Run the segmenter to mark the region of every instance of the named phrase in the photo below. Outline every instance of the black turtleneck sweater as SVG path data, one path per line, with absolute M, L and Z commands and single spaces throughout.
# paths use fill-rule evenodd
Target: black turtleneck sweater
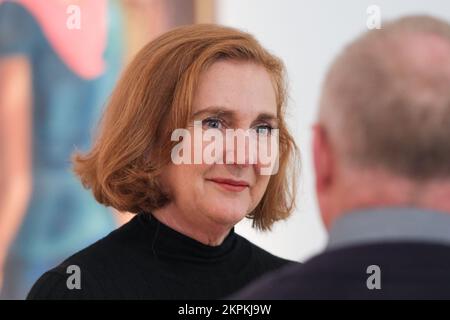
M 160 222 L 150 214 L 142 213 L 137 215 L 129 222 L 87 248 L 70 257 L 57 267 L 47 272 L 36 282 L 28 295 L 28 299 L 217 299 L 224 298 L 235 292 L 265 273 L 281 267 L 290 261 L 279 258 L 263 250 L 237 234 L 232 230 L 220 246 L 208 246 L 173 230 Z M 79 267 L 79 273 L 72 266 L 74 265 Z M 80 274 L 79 282 L 74 278 Z M 76 288 L 77 282 L 81 288 Z

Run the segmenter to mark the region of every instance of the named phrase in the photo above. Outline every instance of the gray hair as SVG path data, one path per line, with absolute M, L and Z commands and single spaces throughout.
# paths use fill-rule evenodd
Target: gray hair
M 347 163 L 368 167 L 376 166 L 413 179 L 420 180 L 439 178 L 450 178 L 450 25 L 442 20 L 427 16 L 410 16 L 387 23 L 379 30 L 368 31 L 345 48 L 332 65 L 325 79 L 320 107 L 319 121 L 327 128 L 338 149 Z

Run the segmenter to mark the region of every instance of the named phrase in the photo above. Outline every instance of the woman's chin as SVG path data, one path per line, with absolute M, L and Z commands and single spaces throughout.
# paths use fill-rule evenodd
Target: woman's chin
M 212 220 L 220 224 L 227 225 L 234 225 L 244 219 L 247 213 L 247 206 L 242 205 L 236 206 L 231 206 L 225 202 L 220 202 L 222 203 L 216 205 L 212 205 L 207 209 L 208 213 Z
M 245 190 L 241 192 L 230 192 L 222 189 L 216 186 L 211 187 L 206 189 L 203 195 L 202 203 L 201 205 L 211 218 L 217 222 L 226 225 L 233 225 L 244 219 L 251 206 L 251 200 L 249 191 Z

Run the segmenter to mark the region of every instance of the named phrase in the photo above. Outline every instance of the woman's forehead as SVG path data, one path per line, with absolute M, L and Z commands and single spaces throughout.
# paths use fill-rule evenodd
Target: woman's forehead
M 277 111 L 277 101 L 274 86 L 271 77 L 264 67 L 250 62 L 219 61 L 215 63 L 202 73 L 200 77 L 198 86 L 194 96 L 193 113 L 204 110 L 225 113 L 233 113 L 236 115 L 253 115 L 261 113 L 276 115 Z

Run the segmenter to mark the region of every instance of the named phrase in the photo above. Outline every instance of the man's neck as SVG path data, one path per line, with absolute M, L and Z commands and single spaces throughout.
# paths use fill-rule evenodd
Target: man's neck
M 347 212 L 361 209 L 379 207 L 412 207 L 435 211 L 450 213 L 450 179 L 442 180 L 437 179 L 422 181 L 414 181 L 404 177 L 396 176 L 383 172 L 358 172 L 352 177 L 349 176 L 345 186 L 342 190 L 339 202 L 339 208 L 336 212 L 336 219 Z

